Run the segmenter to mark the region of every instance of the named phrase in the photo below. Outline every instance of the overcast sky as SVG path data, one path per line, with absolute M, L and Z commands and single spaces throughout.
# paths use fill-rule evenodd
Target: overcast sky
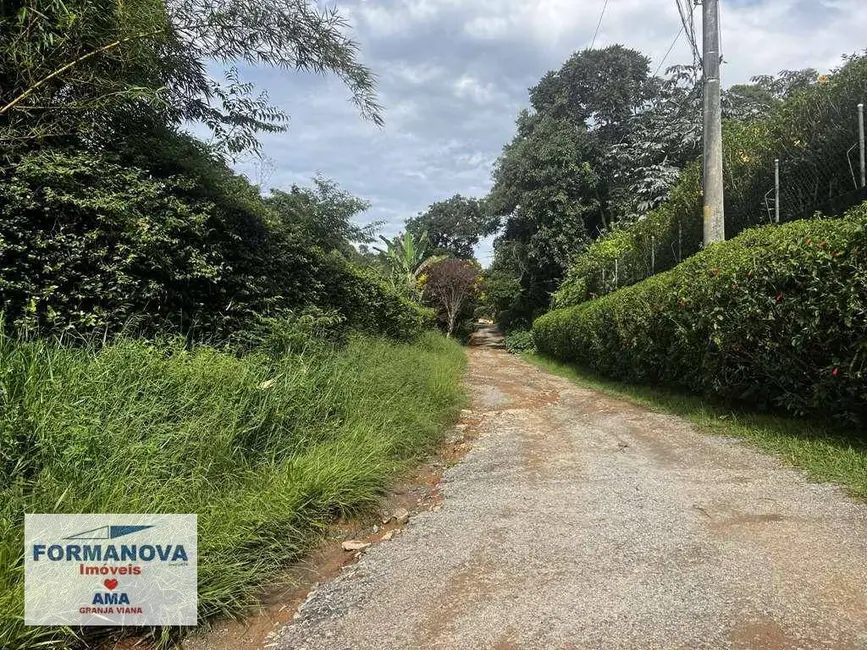
M 241 162 L 236 166 L 255 183 L 274 188 L 307 183 L 317 171 L 373 204 L 359 221 L 385 221 L 382 231 L 388 236 L 399 232 L 405 219 L 425 209 L 432 202 L 458 194 L 483 197 L 489 189 L 492 164 L 513 134 L 517 111 L 528 104 L 527 91 L 548 70 L 558 68 L 572 52 L 589 47 L 605 0 L 344 0 L 334 3 L 351 24 L 352 37 L 360 43 L 362 60 L 378 75 L 379 98 L 385 109 L 385 126 L 381 129 L 359 118 L 346 90 L 336 79 L 264 69 L 241 68 L 241 77 L 269 91 L 272 101 L 292 116 L 288 133 L 263 136 L 264 154 L 272 163 Z M 722 0 L 723 85 L 747 81 L 752 75 L 806 67 L 827 71 L 839 63 L 841 54 L 867 49 L 867 13 L 863 0 Z M 620 43 L 649 55 L 655 70 L 681 26 L 674 0 L 609 0 L 595 46 Z M 692 61 L 687 41 L 682 37 L 664 65 Z M 490 242 L 484 242 L 477 253 L 485 265 L 490 257 Z

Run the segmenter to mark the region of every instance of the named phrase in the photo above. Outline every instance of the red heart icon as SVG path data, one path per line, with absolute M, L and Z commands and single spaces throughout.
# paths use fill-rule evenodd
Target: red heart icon
M 118 583 L 117 579 L 111 578 L 113 579 L 106 579 L 104 582 L 105 587 L 109 590 L 113 590 L 117 587 Z

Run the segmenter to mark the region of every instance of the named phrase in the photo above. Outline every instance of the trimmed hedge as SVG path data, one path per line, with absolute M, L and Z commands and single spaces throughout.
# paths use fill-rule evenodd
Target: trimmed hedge
M 751 229 L 732 240 L 713 245 L 669 271 L 603 297 L 572 307 L 551 312 L 537 319 L 533 327 L 535 343 L 543 354 L 584 366 L 610 377 L 631 382 L 659 383 L 766 408 L 783 408 L 795 414 L 829 415 L 851 421 L 867 422 L 867 202 L 840 219 L 813 219 Z
M 532 332 L 525 330 L 517 330 L 506 334 L 504 341 L 505 347 L 510 353 L 517 354 L 525 352 L 535 351 L 535 347 Z

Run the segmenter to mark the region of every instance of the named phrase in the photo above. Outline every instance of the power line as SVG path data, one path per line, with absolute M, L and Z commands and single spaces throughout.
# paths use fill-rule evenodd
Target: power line
M 600 29 L 609 0 L 605 0 L 600 16 L 591 44 L 590 49 L 593 49 L 597 37 Z
M 683 5 L 680 0 L 675 0 L 682 26 L 685 32 L 693 54 L 693 61 L 694 65 L 701 61 L 701 55 L 698 46 L 695 32 L 694 7 L 691 0 L 683 0 Z
M 657 76 L 659 72 L 678 41 L 681 35 L 685 30 L 684 26 L 682 25 L 675 38 L 668 49 L 666 53 L 660 62 L 653 76 Z

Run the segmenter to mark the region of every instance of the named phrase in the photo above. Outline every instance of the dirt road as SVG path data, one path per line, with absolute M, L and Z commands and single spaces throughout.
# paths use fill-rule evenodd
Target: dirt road
M 811 484 L 796 471 L 735 441 L 702 435 L 677 417 L 657 414 L 544 373 L 502 350 L 479 346 L 469 351 L 472 413 L 466 420 L 479 436 L 468 456 L 444 474 L 442 509 L 415 515 L 403 535 L 373 546 L 361 560 L 315 592 L 296 621 L 284 629 L 276 646 L 282 650 L 449 649 L 680 649 L 721 648 L 849 650 L 867 648 L 867 506 L 848 499 L 834 486 Z

